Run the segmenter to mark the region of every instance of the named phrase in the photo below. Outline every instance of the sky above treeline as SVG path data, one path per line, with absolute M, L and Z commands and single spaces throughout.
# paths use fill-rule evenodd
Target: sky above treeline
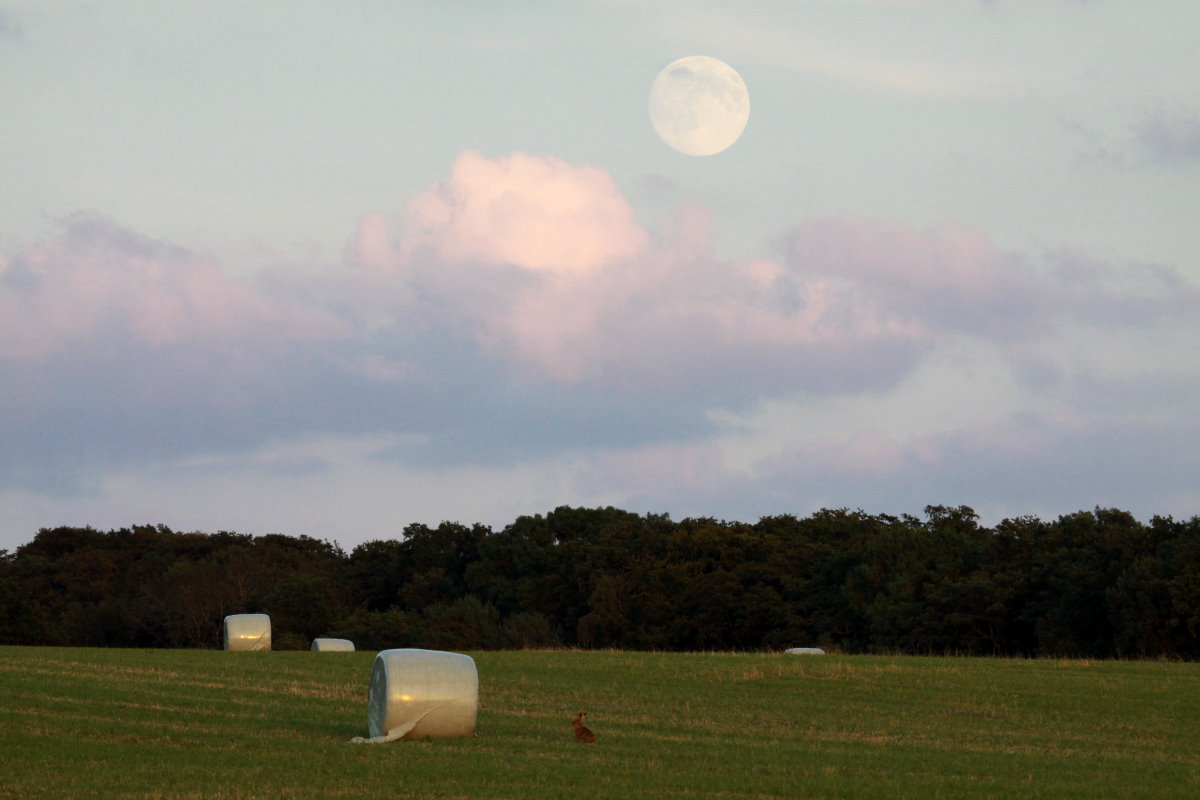
M 353 546 L 421 522 L 505 523 L 566 504 L 747 521 L 832 507 L 917 516 L 927 504 L 970 505 L 990 524 L 1022 514 L 1048 518 L 1098 506 L 1186 518 L 1200 513 L 1200 79 L 1196 49 L 1200 4 L 1186 0 L 904 0 L 798 0 L 786 2 L 84 2 L 0 0 L 0 548 L 14 549 L 45 526 L 165 524 L 177 530 L 304 534 Z M 750 121 L 734 146 L 711 157 L 680 154 L 657 138 L 646 110 L 650 86 L 665 65 L 690 54 L 719 58 L 739 72 L 750 92 Z

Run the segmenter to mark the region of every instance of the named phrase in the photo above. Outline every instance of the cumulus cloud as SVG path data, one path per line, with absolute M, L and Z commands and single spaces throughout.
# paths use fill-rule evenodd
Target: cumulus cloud
M 633 210 L 603 170 L 593 167 L 571 165 L 557 158 L 532 156 L 519 153 L 493 160 L 469 150 L 455 160 L 449 180 L 431 187 L 410 202 L 403 247 L 410 259 L 428 250 L 441 261 L 456 262 L 478 260 L 555 273 L 587 272 L 601 265 L 639 252 L 646 244 L 646 233 L 633 221 Z
M 416 195 L 403 213 L 366 212 L 348 237 L 343 263 L 234 279 L 212 258 L 130 231 L 94 213 L 68 217 L 57 235 L 0 260 L 0 470 L 8 484 L 40 487 L 102 465 L 249 451 L 300 437 L 380 437 L 373 460 L 444 468 L 586 457 L 592 479 L 623 490 L 631 500 L 661 477 L 658 498 L 740 497 L 746 508 L 777 508 L 803 483 L 814 497 L 855 502 L 836 487 L 910 486 L 920 476 L 950 488 L 964 461 L 1010 465 L 1014 477 L 1066 444 L 1081 447 L 1087 436 L 1022 422 L 989 430 L 902 439 L 865 429 L 841 438 L 790 435 L 751 465 L 728 462 L 712 437 L 728 433 L 711 412 L 747 408 L 767 398 L 886 396 L 950 341 L 977 343 L 1028 376 L 1026 391 L 1062 392 L 1078 356 L 1054 350 L 1062 328 L 1143 330 L 1196 318 L 1200 303 L 1196 288 L 1167 265 L 1112 265 L 1071 252 L 1030 257 L 1001 251 L 979 231 L 949 225 L 928 229 L 850 217 L 807 220 L 784 233 L 775 258 L 728 258 L 715 254 L 711 214 L 686 205 L 659 231 L 644 230 L 606 172 L 526 153 L 491 159 L 468 151 L 455 162 L 447 179 Z
M 1043 335 L 1057 288 L 1040 275 L 1026 259 L 998 250 L 981 232 L 953 225 L 928 230 L 858 218 L 840 217 L 812 221 L 797 227 L 787 238 L 787 258 L 796 270 L 834 276 L 853 291 L 856 304 L 889 309 L 890 313 L 912 321 L 929 334 L 949 332 L 1005 340 Z
M 350 327 L 326 309 L 264 294 L 255 285 L 229 277 L 213 259 L 129 231 L 100 216 L 88 213 L 66 217 L 56 238 L 27 248 L 7 259 L 0 271 L 0 369 L 6 378 L 0 396 L 0 464 L 8 480 L 37 482 L 65 474 L 85 463 L 113 458 L 130 459 L 207 447 L 236 447 L 287 429 L 298 410 L 321 394 L 308 376 L 318 353 L 347 337 Z
M 711 216 L 702 208 L 682 206 L 664 229 L 653 234 L 639 227 L 610 179 L 597 169 L 524 153 L 492 160 L 468 151 L 453 166 L 449 180 L 432 186 L 410 202 L 406 218 L 391 227 L 380 213 L 365 215 L 347 251 L 351 262 L 377 267 L 371 290 L 354 303 L 411 328 L 436 318 L 525 380 L 690 403 L 702 407 L 797 391 L 824 394 L 879 390 L 900 382 L 947 335 L 1017 346 L 1042 340 L 1067 321 L 1101 325 L 1146 323 L 1196 307 L 1197 293 L 1177 272 L 1164 266 L 1115 266 L 1063 251 L 1040 260 L 1000 250 L 980 232 L 953 224 L 927 229 L 848 216 L 805 221 L 784 235 L 779 258 L 729 259 L 714 255 Z
M 344 256 L 348 263 L 361 265 L 378 270 L 385 271 L 395 267 L 397 257 L 390 224 L 386 216 L 379 212 L 369 212 L 360 218 L 356 231 L 347 244 Z
M 333 316 L 319 309 L 295 307 L 262 297 L 248 285 L 228 277 L 213 260 L 126 230 L 93 213 L 78 213 L 64 219 L 61 237 L 31 248 L 8 260 L 0 274 L 0 358 L 38 358 L 69 350 L 100 348 L 125 346 L 158 348 L 199 341 L 229 342 L 262 335 L 291 340 L 337 335 L 341 327 Z
M 740 394 L 802 387 L 818 391 L 875 385 L 914 358 L 922 346 L 922 327 L 909 316 L 862 301 L 818 271 L 806 275 L 769 261 L 734 262 L 714 257 L 709 218 L 701 209 L 685 208 L 657 242 L 633 222 L 629 208 L 603 173 L 552 159 L 522 155 L 491 161 L 471 152 L 459 158 L 449 182 L 434 186 L 411 202 L 402 241 L 406 270 L 437 286 L 443 297 L 469 275 L 471 285 L 489 279 L 494 290 L 478 309 L 479 341 L 503 357 L 511 358 L 536 378 L 573 384 L 614 386 L 629 392 L 733 398 Z M 479 274 L 482 265 L 517 268 L 502 285 Z

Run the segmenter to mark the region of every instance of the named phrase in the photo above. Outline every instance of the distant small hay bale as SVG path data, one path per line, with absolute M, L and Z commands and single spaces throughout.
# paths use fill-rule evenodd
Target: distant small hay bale
M 824 655 L 825 651 L 821 648 L 801 647 L 787 649 L 785 652 L 789 654 L 802 655 Z
M 347 639 L 329 638 L 314 638 L 311 647 L 311 651 L 326 652 L 351 652 L 355 650 L 353 642 Z
M 471 736 L 475 730 L 478 702 L 478 675 L 474 659 L 464 654 L 416 649 L 392 649 L 379 652 L 373 664 L 368 697 L 368 727 L 370 739 L 356 738 L 355 742 L 384 742 L 402 738 L 456 738 Z
M 223 646 L 226 651 L 271 651 L 271 624 L 269 616 L 265 614 L 239 614 L 224 617 L 223 630 Z

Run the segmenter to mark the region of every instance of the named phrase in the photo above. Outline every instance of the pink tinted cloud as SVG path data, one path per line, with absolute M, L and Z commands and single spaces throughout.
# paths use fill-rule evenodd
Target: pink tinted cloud
M 850 217 L 835 217 L 810 221 L 794 228 L 787 238 L 785 260 L 794 269 L 804 274 L 815 273 L 850 287 L 858 303 L 876 304 L 917 321 L 931 330 L 946 330 L 989 339 L 1022 339 L 1044 334 L 1055 305 L 1061 301 L 1062 286 L 1039 274 L 1028 261 L 999 249 L 979 232 L 962 226 L 946 225 L 924 230 L 900 224 Z
M 393 235 L 380 215 L 365 216 L 350 248 L 352 262 L 383 267 L 396 263 L 394 296 L 420 282 L 422 295 L 437 297 L 440 312 L 460 318 L 480 343 L 536 378 L 572 384 L 596 383 L 640 393 L 704 391 L 729 381 L 750 381 L 761 391 L 850 391 L 887 386 L 902 378 L 946 333 L 1003 343 L 1044 338 L 1074 310 L 1123 299 L 1098 281 L 1072 281 L 1036 268 L 1028 259 L 1001 250 L 979 231 L 949 224 L 928 229 L 851 217 L 812 219 L 787 233 L 779 259 L 728 259 L 714 254 L 711 213 L 685 206 L 656 238 L 634 223 L 630 207 L 603 170 L 520 153 L 492 160 L 468 151 L 457 159 L 448 178 L 412 200 L 403 226 Z
M 655 240 L 633 222 L 629 207 L 603 171 L 522 153 L 494 160 L 469 152 L 458 158 L 450 178 L 413 199 L 404 229 L 390 238 L 369 219 L 360 232 L 358 249 L 361 262 L 386 262 L 389 242 L 398 240 L 402 269 L 436 287 L 452 309 L 471 321 L 480 342 L 539 378 L 568 383 L 602 383 L 635 392 L 703 390 L 719 383 L 715 373 L 752 381 L 762 391 L 846 391 L 890 385 L 907 373 L 946 334 L 1004 343 L 1043 339 L 1066 320 L 1092 322 L 1087 310 L 1128 305 L 1130 294 L 1097 279 L 1077 280 L 1036 267 L 1029 259 L 997 248 L 982 232 L 949 224 L 928 229 L 851 217 L 817 218 L 788 232 L 780 259 L 727 259 L 713 253 L 710 213 L 685 207 Z M 1168 312 L 1168 297 L 1154 291 L 1141 298 L 1146 320 Z
M 638 392 L 688 391 L 722 379 L 735 379 L 746 370 L 757 379 L 809 386 L 821 383 L 820 371 L 808 366 L 834 352 L 850 356 L 867 356 L 885 342 L 919 343 L 922 333 L 919 325 L 876 306 L 858 303 L 830 282 L 784 276 L 764 286 L 759 274 L 747 276 L 733 262 L 693 260 L 662 250 L 643 262 L 627 262 L 583 278 L 540 283 L 523 291 L 500 324 L 515 357 L 550 378 L 569 382 L 600 381 Z
M 105 336 L 118 336 L 126 343 L 159 348 L 183 342 L 228 342 L 268 332 L 271 337 L 323 338 L 342 334 L 342 325 L 327 312 L 286 302 L 274 302 L 245 283 L 228 277 L 215 262 L 205 257 L 130 232 L 95 214 L 75 214 L 65 220 L 62 236 L 29 248 L 9 259 L 0 275 L 0 357 L 35 358 L 83 345 L 94 346 Z
M 518 153 L 492 160 L 470 150 L 458 156 L 448 181 L 436 184 L 410 201 L 403 250 L 409 257 L 429 250 L 439 261 L 500 263 L 548 273 L 583 273 L 642 251 L 649 238 L 633 218 L 633 211 L 605 171 L 594 167 L 573 165 L 556 158 Z
M 356 230 L 347 245 L 345 253 L 345 260 L 351 264 L 361 265 L 378 270 L 387 270 L 396 266 L 397 256 L 392 238 L 391 227 L 386 217 L 381 212 L 370 212 L 361 216 Z
M 950 226 L 926 230 L 853 218 L 813 220 L 790 231 L 780 258 L 729 259 L 714 252 L 711 213 L 685 206 L 656 238 L 635 223 L 629 205 L 603 170 L 520 153 L 492 160 L 469 151 L 456 160 L 449 178 L 417 196 L 398 230 L 380 213 L 365 214 L 347 244 L 344 268 L 314 276 L 277 275 L 249 282 L 229 277 L 210 259 L 131 233 L 93 215 L 67 219 L 62 236 L 11 257 L 0 270 L 0 355 L 28 357 L 119 335 L 141 346 L 163 348 L 179 342 L 242 342 L 247 353 L 270 341 L 337 338 L 350 343 L 336 354 L 343 369 L 377 383 L 410 383 L 429 370 L 452 373 L 454 365 L 438 358 L 441 342 L 471 343 L 496 365 L 535 379 L 713 404 L 788 392 L 845 393 L 886 388 L 903 379 L 946 333 L 995 340 L 1043 336 L 1060 316 L 1078 319 L 1109 301 L 1127 309 L 1130 291 L 1106 271 L 1064 257 L 1062 274 L 1039 274 L 1027 261 L 1002 252 L 976 231 Z M 1157 271 L 1136 319 L 1153 320 L 1167 292 L 1194 308 L 1196 293 L 1167 280 Z M 1136 285 L 1150 285 L 1139 272 Z
M 793 263 L 828 274 L 927 290 L 949 288 L 962 294 L 975 295 L 993 291 L 1004 282 L 1005 275 L 1001 265 L 1002 255 L 981 233 L 965 227 L 948 225 L 929 230 L 853 217 L 834 217 L 813 221 L 797 227 L 790 238 L 789 257 Z
M 442 290 L 467 298 L 487 264 L 523 272 L 475 309 L 482 342 L 540 378 L 569 383 L 597 382 L 634 392 L 671 393 L 719 385 L 721 373 L 767 386 L 822 386 L 822 374 L 837 359 L 838 385 L 875 383 L 887 359 L 902 353 L 901 365 L 925 344 L 925 328 L 907 309 L 894 309 L 819 271 L 800 272 L 787 263 L 760 259 L 742 262 L 719 258 L 713 253 L 711 214 L 695 207 L 683 207 L 656 245 L 633 220 L 631 209 L 605 173 L 593 167 L 571 165 L 557 159 L 519 154 L 492 160 L 468 151 L 456 161 L 449 180 L 432 187 L 412 201 L 400 242 L 405 269 L 429 275 L 435 262 Z M 965 251 L 977 245 L 965 236 L 951 245 Z M 363 233 L 359 251 L 369 250 Z M 852 375 L 859 368 L 871 374 Z

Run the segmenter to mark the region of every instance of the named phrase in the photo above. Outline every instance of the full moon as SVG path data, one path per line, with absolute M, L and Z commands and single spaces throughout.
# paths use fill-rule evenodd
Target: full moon
M 672 62 L 659 73 L 652 84 L 649 97 L 649 115 L 655 131 L 666 144 L 683 153 L 695 156 L 713 155 L 727 149 L 741 136 L 749 118 L 749 94 L 741 77 L 732 67 L 717 59 L 705 56 L 688 56 Z

